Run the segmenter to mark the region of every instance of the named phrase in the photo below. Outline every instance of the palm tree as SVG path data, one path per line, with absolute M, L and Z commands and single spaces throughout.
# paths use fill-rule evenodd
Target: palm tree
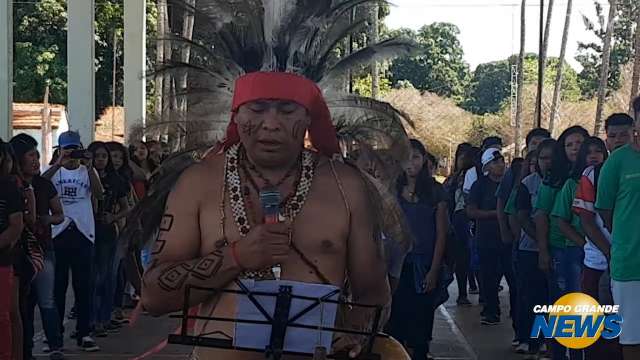
M 603 128 L 602 115 L 603 117 L 604 104 L 608 81 L 611 50 L 611 44 L 614 27 L 615 17 L 617 9 L 617 0 L 609 0 L 610 6 L 606 33 L 604 41 L 604 46 L 602 56 L 602 66 L 598 91 L 594 135 L 598 136 L 602 134 Z
M 631 98 L 630 105 L 635 98 L 635 97 L 639 95 L 640 79 L 640 7 L 637 11 L 637 22 L 635 38 L 635 58 L 634 62 L 632 82 L 631 94 Z M 632 111 L 632 109 L 629 110 Z
M 379 42 L 379 3 L 372 4 L 371 15 L 371 30 L 369 42 L 371 44 L 375 44 Z M 378 100 L 379 94 L 379 64 L 375 60 L 371 65 L 372 86 L 371 91 L 371 97 Z
M 544 28 L 544 35 L 542 40 L 539 58 L 539 68 L 538 77 L 539 75 L 538 83 L 539 87 L 536 102 L 536 119 L 542 118 L 542 107 L 544 87 L 544 83 L 546 67 L 548 44 L 550 33 L 550 28 L 552 17 L 553 12 L 554 0 L 549 0 L 548 8 L 547 13 L 546 20 Z M 541 2 L 541 7 L 544 6 L 544 2 Z
M 563 69 L 567 45 L 572 13 L 572 4 L 573 0 L 568 0 L 566 15 L 561 48 L 555 83 L 551 113 L 548 130 L 553 134 L 553 131 L 559 105 L 563 78 Z
M 526 0 L 522 0 L 521 9 L 521 24 L 520 51 L 518 61 L 517 95 L 516 116 L 516 128 L 515 139 L 516 155 L 518 155 L 520 149 L 522 120 L 523 104 L 523 100 L 524 70 L 525 49 L 526 31 Z

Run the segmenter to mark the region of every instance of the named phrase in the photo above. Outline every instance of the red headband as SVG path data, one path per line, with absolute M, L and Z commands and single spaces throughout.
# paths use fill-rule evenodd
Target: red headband
M 232 108 L 232 117 L 222 144 L 224 150 L 240 141 L 238 130 L 234 117 L 240 106 L 256 100 L 283 100 L 296 102 L 307 109 L 311 117 L 311 124 L 309 128 L 309 134 L 313 147 L 323 154 L 330 157 L 340 152 L 335 128 L 332 122 L 329 110 L 320 90 L 315 83 L 301 76 L 292 73 L 274 72 L 255 72 L 242 76 L 236 80 Z

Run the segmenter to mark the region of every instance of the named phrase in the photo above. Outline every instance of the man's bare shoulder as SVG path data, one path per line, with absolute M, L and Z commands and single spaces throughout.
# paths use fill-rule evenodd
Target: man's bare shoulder
M 208 192 L 214 186 L 218 185 L 222 180 L 222 175 L 224 171 L 224 156 L 220 155 L 211 155 L 188 167 L 180 176 L 176 185 L 173 189 L 175 193 L 193 198 L 200 198 L 203 192 Z
M 335 181 L 334 177 L 336 177 L 346 196 L 352 201 L 359 203 L 363 200 L 366 195 L 367 187 L 364 181 L 363 175 L 355 165 L 345 163 L 338 161 L 332 161 L 325 157 L 321 157 L 318 161 L 318 173 L 321 177 L 326 178 L 330 177 Z M 335 175 L 331 167 L 332 163 L 335 170 Z

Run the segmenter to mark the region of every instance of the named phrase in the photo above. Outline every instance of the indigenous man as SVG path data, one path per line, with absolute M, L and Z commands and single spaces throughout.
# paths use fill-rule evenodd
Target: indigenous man
M 389 287 L 379 242 L 374 240 L 376 231 L 367 192 L 361 175 L 356 169 L 331 159 L 340 151 L 328 109 L 319 89 L 311 80 L 290 73 L 254 72 L 236 80 L 232 109 L 232 119 L 220 153 L 210 155 L 183 173 L 169 196 L 151 264 L 144 277 L 142 302 L 145 309 L 157 315 L 179 310 L 183 305 L 184 290 L 187 285 L 217 288 L 236 288 L 233 280 L 251 278 L 258 280 L 273 278 L 272 267 L 279 265 L 282 280 L 331 285 L 342 288 L 347 279 L 353 302 L 371 305 L 387 305 L 390 300 Z M 212 299 L 212 293 L 194 292 L 190 306 L 201 304 L 199 313 L 204 316 L 235 318 L 238 296 L 224 293 Z M 275 189 L 282 194 L 281 213 L 285 221 L 274 224 L 264 224 L 259 194 L 266 189 Z M 264 359 L 264 354 L 248 353 L 230 350 L 197 348 L 194 355 L 202 359 Z M 233 338 L 233 324 L 211 322 L 196 323 L 196 334 L 219 331 Z M 334 350 L 348 350 L 351 357 L 357 356 L 362 349 L 360 339 L 344 337 L 335 345 Z M 368 314 L 352 313 L 348 313 L 345 327 L 365 328 L 370 326 Z M 304 150 L 304 137 L 308 130 L 315 152 Z

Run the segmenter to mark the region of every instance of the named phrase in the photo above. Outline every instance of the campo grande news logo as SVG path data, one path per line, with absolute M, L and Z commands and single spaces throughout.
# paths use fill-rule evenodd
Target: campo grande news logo
M 541 334 L 546 338 L 554 338 L 565 347 L 573 349 L 582 349 L 590 346 L 596 342 L 601 336 L 605 339 L 612 339 L 618 337 L 621 332 L 622 317 L 618 313 L 620 305 L 601 305 L 591 296 L 581 293 L 570 293 L 557 300 L 554 305 L 536 305 L 533 310 L 537 314 L 530 334 L 531 338 L 538 338 Z

